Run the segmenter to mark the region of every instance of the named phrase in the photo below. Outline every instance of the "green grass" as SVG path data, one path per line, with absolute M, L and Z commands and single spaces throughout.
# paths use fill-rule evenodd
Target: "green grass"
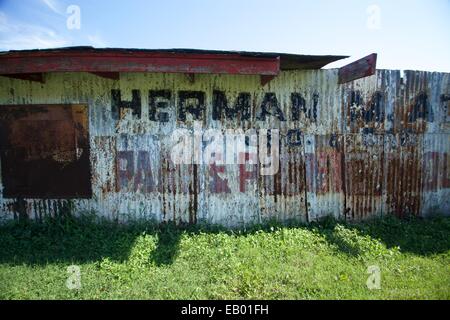
M 315 224 L 282 226 L 274 223 L 238 231 L 225 230 L 217 227 L 159 225 L 141 222 L 126 225 L 85 216 L 81 218 L 60 218 L 39 222 L 8 222 L 0 225 L 0 299 L 450 299 L 450 218 L 444 218 L 399 220 L 392 217 L 377 219 L 356 225 L 330 220 Z M 81 270 L 81 290 L 69 290 L 66 286 L 69 265 L 78 265 Z M 381 289 L 369 290 L 366 285 L 368 276 L 367 267 L 375 264 L 381 269 Z

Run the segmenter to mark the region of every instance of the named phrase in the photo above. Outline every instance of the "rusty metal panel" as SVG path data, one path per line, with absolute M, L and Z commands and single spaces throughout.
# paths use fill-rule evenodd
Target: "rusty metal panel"
M 449 74 L 441 73 L 418 71 L 405 71 L 401 82 L 400 91 L 397 97 L 397 103 L 394 110 L 393 123 L 393 131 L 397 133 L 405 132 L 414 133 L 440 133 L 449 132 L 448 129 L 446 116 L 447 110 L 445 95 L 450 91 Z
M 2 180 L 4 185 L 3 196 L 9 198 L 82 198 L 91 196 L 90 148 L 88 131 L 87 110 L 87 105 L 18 105 L 10 106 L 2 105 L 0 109 L 0 128 L 2 171 Z
M 429 73 L 423 72 L 405 71 L 402 88 L 400 93 L 397 107 L 395 111 L 394 120 L 394 132 L 424 133 L 426 129 L 427 123 L 433 120 L 433 114 L 430 105 L 427 92 L 428 84 L 428 79 Z
M 382 134 L 393 130 L 393 125 L 394 111 L 397 107 L 401 81 L 400 72 L 393 70 L 377 70 L 375 75 L 357 80 L 349 83 L 342 86 L 343 90 L 342 107 L 342 116 L 344 119 L 344 133 Z
M 337 70 L 318 70 L 307 70 L 301 73 L 297 72 L 285 72 L 281 74 L 269 84 L 269 88 L 276 93 L 279 92 L 281 108 L 286 115 L 286 123 L 282 123 L 288 128 L 301 130 L 305 134 L 313 134 L 322 135 L 343 133 L 343 114 L 341 109 L 342 101 L 342 97 L 340 87 L 337 83 Z
M 160 142 L 158 136 L 151 134 L 118 134 L 116 138 L 115 178 L 116 214 L 123 219 L 126 219 L 127 215 L 141 217 L 145 216 L 164 221 L 170 220 L 175 217 L 166 211 L 169 210 L 166 199 L 172 194 L 177 192 L 179 185 L 176 175 L 172 175 L 174 169 L 165 166 L 164 160 L 165 154 Z M 178 190 L 181 196 L 186 194 L 186 187 Z M 185 203 L 179 200 L 176 204 L 181 205 Z M 176 208 L 171 208 L 174 213 Z
M 257 222 L 262 220 L 258 197 L 260 171 L 259 170 L 256 144 L 257 138 L 257 131 L 253 130 L 246 135 L 243 130 L 209 130 L 205 131 L 206 140 L 203 165 L 198 166 L 200 191 L 198 198 L 198 220 L 209 221 L 229 226 L 236 225 L 245 225 L 252 222 Z
M 7 198 L 2 201 L 0 205 L 0 213 L 4 214 L 8 214 L 15 218 L 27 217 L 39 220 L 43 219 L 45 217 L 56 217 L 61 215 L 65 215 L 75 209 L 81 211 L 90 209 L 88 205 L 88 199 L 77 200 L 69 199 L 34 199 L 12 198 Z M 103 212 L 97 211 L 99 215 Z M 77 205 L 75 207 L 75 201 L 77 201 Z
M 442 73 L 432 72 L 429 76 L 428 88 L 427 88 L 430 111 L 432 113 L 431 122 L 428 122 L 426 133 L 450 133 L 449 100 L 450 102 L 450 73 Z
M 306 160 L 305 165 L 307 193 L 307 198 L 308 220 L 312 221 L 323 217 L 329 215 L 339 218 L 344 211 L 345 202 L 344 183 L 344 135 L 307 135 L 305 138 L 305 156 Z
M 91 162 L 92 164 L 92 182 L 94 193 L 102 199 L 103 199 L 110 193 L 116 189 L 115 168 L 115 164 L 113 159 L 117 159 L 116 150 L 116 137 L 102 136 L 97 136 L 92 138 L 92 149 L 94 150 Z
M 259 175 L 259 199 L 260 213 L 262 220 L 268 220 L 274 218 L 280 221 L 287 221 L 291 220 L 302 221 L 307 221 L 306 214 L 307 215 L 305 193 L 306 189 L 305 182 L 306 184 L 305 172 L 304 137 L 298 132 L 295 136 L 292 134 L 287 135 L 282 133 L 280 141 L 279 154 L 279 165 L 278 169 L 274 175 Z
M 300 72 L 290 71 L 282 72 L 266 86 L 261 87 L 258 78 L 215 75 L 209 76 L 210 81 L 205 85 L 200 77 L 194 86 L 212 94 L 206 96 L 207 107 L 206 111 L 207 125 L 211 128 L 228 128 L 257 129 L 261 128 L 287 130 L 299 130 L 306 134 L 335 134 L 342 133 L 342 120 L 340 87 L 337 83 L 337 70 L 307 70 Z M 236 111 L 230 110 L 228 116 L 226 111 L 218 112 L 225 106 L 229 109 L 237 107 Z M 248 94 L 248 102 L 243 98 Z M 248 105 L 249 112 L 245 114 Z M 241 116 L 248 113 L 247 117 Z
M 345 155 L 345 182 L 346 206 L 344 214 L 345 218 L 349 220 L 359 220 L 371 216 L 380 216 L 383 211 L 383 196 L 384 158 L 383 145 L 384 147 L 383 135 L 363 134 L 347 134 L 345 137 L 344 149 Z
M 422 211 L 424 216 L 425 215 L 440 213 L 449 214 L 450 210 L 450 134 L 424 134 L 423 161 L 423 169 L 422 173 L 423 189 L 422 201 L 423 205 Z
M 412 215 L 416 216 L 420 215 L 422 207 L 422 193 L 423 185 L 422 181 L 423 169 L 422 153 L 423 147 L 423 134 L 404 133 L 402 134 L 386 134 L 384 144 L 384 155 L 386 163 L 385 180 L 385 189 L 386 205 L 385 214 L 393 214 L 399 217 L 403 217 Z
M 246 138 L 238 133 L 230 136 L 230 130 L 222 131 L 223 135 L 223 149 L 218 153 L 207 163 L 203 167 L 206 179 L 205 191 L 202 198 L 202 202 L 206 203 L 206 206 L 200 210 L 201 216 L 207 219 L 208 217 L 217 222 L 228 225 L 245 225 L 251 221 L 258 222 L 264 218 L 261 215 L 259 199 L 259 186 L 260 172 L 258 164 L 258 156 L 256 147 L 257 135 L 256 129 Z
M 442 126 L 443 132 L 450 132 L 450 92 L 449 94 L 443 93 L 441 93 L 440 100 L 441 109 L 443 120 L 444 118 Z M 447 89 L 448 87 L 449 89 L 450 85 L 447 85 Z
M 119 80 L 112 80 L 85 73 L 48 73 L 45 85 L 0 77 L 0 103 L 4 105 L 25 104 L 78 104 L 90 105 L 83 120 L 85 129 L 89 127 L 88 144 L 90 155 L 92 198 L 56 199 L 5 198 L 5 177 L 0 177 L 1 190 L 0 209 L 2 215 L 9 216 L 23 212 L 32 217 L 57 214 L 70 206 L 74 211 L 95 210 L 98 214 L 121 220 L 143 217 L 156 220 L 198 223 L 204 221 L 231 226 L 260 222 L 268 219 L 289 220 L 316 220 L 328 214 L 353 220 L 381 214 L 428 214 L 438 210 L 448 213 L 448 99 L 448 74 L 406 72 L 403 81 L 400 70 L 377 70 L 375 75 L 342 85 L 337 84 L 338 70 L 283 71 L 274 79 L 262 87 L 258 76 L 216 75 L 196 75 L 194 83 L 182 74 L 150 73 L 121 73 Z M 171 153 L 176 141 L 172 135 L 179 130 L 186 130 L 183 136 L 203 137 L 200 150 L 208 150 L 213 143 L 207 136 L 211 130 L 226 136 L 227 131 L 254 134 L 257 140 L 270 130 L 272 138 L 279 134 L 279 168 L 273 175 L 264 175 L 261 171 L 265 166 L 257 153 L 262 144 L 251 144 L 235 153 L 236 161 L 221 162 L 219 158 L 227 159 L 234 151 L 227 148 L 217 151 L 214 160 L 184 164 L 173 163 Z M 434 115 L 433 122 L 418 116 L 413 123 L 402 123 L 403 118 L 409 119 L 407 109 L 424 87 Z M 77 131 L 69 128 L 51 148 L 56 150 Z M 185 151 L 191 153 L 197 149 L 192 143 Z M 54 114 L 55 120 L 73 118 Z M 266 143 L 269 149 L 277 140 Z M 30 155 L 36 154 L 36 150 L 31 148 Z

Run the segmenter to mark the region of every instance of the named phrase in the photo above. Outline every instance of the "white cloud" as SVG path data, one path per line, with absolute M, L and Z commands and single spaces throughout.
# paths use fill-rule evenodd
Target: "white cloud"
M 5 13 L 0 11 L 0 32 L 6 32 L 7 24 L 7 18 Z
M 87 36 L 88 40 L 92 46 L 97 47 L 106 47 L 108 46 L 107 42 L 99 35 L 98 34 L 94 35 L 89 35 Z
M 70 40 L 58 35 L 56 32 L 49 28 L 28 24 L 8 21 L 7 16 L 2 12 L 0 12 L 0 50 L 7 50 L 36 49 L 42 48 L 61 47 L 70 45 Z
M 46 6 L 54 12 L 63 16 L 64 12 L 60 3 L 56 0 L 41 0 Z

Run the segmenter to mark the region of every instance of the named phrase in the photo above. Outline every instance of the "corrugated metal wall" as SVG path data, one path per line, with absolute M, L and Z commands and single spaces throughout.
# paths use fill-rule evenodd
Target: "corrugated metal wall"
M 258 76 L 196 75 L 194 83 L 182 74 L 122 73 L 119 81 L 109 80 L 85 73 L 47 73 L 45 84 L 0 77 L 0 104 L 86 104 L 89 109 L 90 162 L 92 197 L 87 199 L 23 199 L 0 197 L 0 209 L 3 217 L 13 217 L 18 211 L 31 217 L 57 214 L 68 207 L 76 210 L 95 210 L 98 214 L 119 219 L 146 217 L 160 221 L 169 220 L 192 222 L 204 221 L 232 226 L 271 219 L 310 221 L 328 215 L 356 220 L 375 215 L 426 215 L 433 212 L 450 213 L 450 180 L 449 165 L 450 131 L 449 100 L 450 93 L 449 74 L 426 72 L 379 70 L 375 75 L 342 85 L 337 85 L 337 70 L 313 70 L 309 71 L 285 71 L 262 88 Z M 194 130 L 197 125 L 202 129 L 235 130 L 255 130 L 279 129 L 279 171 L 274 175 L 262 175 L 256 148 L 249 147 L 237 155 L 244 161 L 225 164 L 175 164 L 170 161 L 174 129 Z M 215 106 L 238 107 L 234 110 L 217 114 Z M 248 118 L 239 107 L 247 103 L 251 106 Z M 193 112 L 193 100 L 201 104 L 200 113 Z M 117 99 L 130 102 L 117 106 Z M 186 114 L 180 118 L 180 109 Z

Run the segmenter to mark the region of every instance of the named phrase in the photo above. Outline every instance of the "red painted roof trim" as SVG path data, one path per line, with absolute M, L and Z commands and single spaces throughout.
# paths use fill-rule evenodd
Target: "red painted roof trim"
M 338 74 L 338 83 L 341 84 L 372 75 L 374 75 L 376 71 L 376 66 L 377 56 L 376 52 L 369 55 L 351 63 L 344 66 L 339 69 Z
M 246 56 L 238 54 L 192 53 L 166 52 L 151 52 L 107 50 L 95 51 L 91 50 L 85 51 L 52 51 L 11 51 L 0 55 L 0 74 L 6 75 L 11 74 L 21 74 L 55 72 L 90 72 L 94 73 L 127 72 L 154 72 L 177 73 L 187 73 L 191 74 L 204 73 L 254 75 L 277 75 L 280 70 L 280 57 L 254 56 Z

